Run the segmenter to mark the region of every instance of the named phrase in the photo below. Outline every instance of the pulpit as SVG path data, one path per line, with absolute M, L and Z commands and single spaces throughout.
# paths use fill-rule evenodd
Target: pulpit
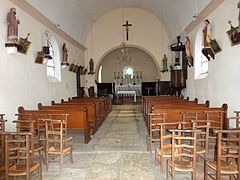
M 185 70 L 181 69 L 179 70 L 171 70 L 171 85 L 174 92 L 174 95 L 175 93 L 178 97 L 179 96 L 181 95 L 181 91 L 186 87 L 186 74 Z

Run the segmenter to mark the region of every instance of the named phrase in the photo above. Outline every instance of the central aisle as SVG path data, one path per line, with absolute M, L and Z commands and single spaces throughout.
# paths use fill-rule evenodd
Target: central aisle
M 141 111 L 141 106 L 137 105 L 121 105 L 117 106 L 114 106 L 112 111 L 89 143 L 88 145 L 80 143 L 78 137 L 76 140 L 76 134 L 74 134 L 75 141 L 74 150 L 74 163 L 67 162 L 64 166 L 64 171 L 61 176 L 59 172 L 59 164 L 50 164 L 50 168 L 48 172 L 43 173 L 45 179 L 73 179 L 96 180 L 155 180 L 154 169 L 154 163 L 151 161 L 149 152 L 147 152 L 146 143 L 146 135 L 147 133 L 143 118 Z

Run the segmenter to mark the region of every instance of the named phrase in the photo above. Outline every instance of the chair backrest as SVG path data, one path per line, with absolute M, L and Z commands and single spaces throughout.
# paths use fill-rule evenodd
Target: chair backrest
M 62 132 L 64 136 L 67 136 L 67 125 L 68 115 L 70 114 L 49 114 L 50 119 L 53 120 L 63 120 L 61 121 L 62 123 Z M 60 129 L 60 124 L 59 127 Z
M 192 170 L 196 169 L 196 145 L 197 133 L 201 132 L 199 131 L 201 130 L 187 130 L 171 129 L 170 132 L 172 132 L 172 166 L 175 167 L 175 162 L 178 161 L 192 162 L 190 163 Z
M 7 121 L 8 120 L 4 120 L 3 116 L 0 115 L 0 132 L 5 132 L 5 124 Z
M 35 142 L 37 143 L 39 143 L 35 141 L 35 139 L 36 133 L 34 129 L 34 125 L 35 121 L 29 120 L 22 120 L 18 119 L 20 120 L 14 121 L 12 122 L 16 123 L 16 129 L 18 133 L 30 133 L 29 140 L 30 146 L 30 150 L 34 150 L 34 146 Z
M 200 112 L 181 112 L 182 116 L 182 121 L 185 122 L 192 122 L 192 120 L 197 120 L 200 118 L 198 117 Z M 188 126 L 193 124 L 191 124 L 186 124 L 187 127 L 184 128 L 191 128 Z
M 166 122 L 167 118 L 167 113 L 165 112 L 162 112 L 158 113 L 152 113 L 148 114 L 149 117 L 148 128 L 154 128 L 155 126 L 159 127 L 159 123 L 161 123 Z
M 172 147 L 172 133 L 167 133 L 167 129 L 180 129 L 178 130 L 182 129 L 182 126 L 186 124 L 183 122 L 176 122 L 174 123 L 161 123 L 160 126 L 160 148 L 161 154 L 164 154 L 164 149 L 167 149 Z
M 47 152 L 49 149 L 53 149 L 57 148 L 61 153 L 63 150 L 63 142 L 66 131 L 67 132 L 65 128 L 66 128 L 67 120 L 63 119 L 58 119 L 60 120 L 54 119 L 50 119 L 45 121 L 46 135 L 46 146 Z
M 197 147 L 200 147 L 204 149 L 206 154 L 208 152 L 209 138 L 209 130 L 211 122 L 212 121 L 206 120 L 194 120 L 192 121 L 193 125 L 192 123 L 193 130 L 200 130 L 200 132 L 197 132 L 196 135 L 197 139 L 196 141 Z
M 182 116 L 182 119 L 184 122 L 188 122 L 192 120 L 198 120 L 198 114 L 201 112 L 181 112 Z
M 30 148 L 29 141 L 31 133 L 4 133 L 5 139 L 5 165 L 6 175 L 6 179 L 8 179 L 8 175 L 10 166 L 11 164 L 11 167 L 20 165 L 24 167 L 26 175 L 26 179 L 30 179 L 30 161 L 31 163 Z
M 235 115 L 235 116 L 234 119 L 235 117 L 236 128 L 239 128 L 240 126 L 240 111 L 234 111 Z
M 231 166 L 235 166 L 238 171 L 238 178 L 240 178 L 240 130 L 236 130 L 232 129 L 234 130 L 218 130 L 214 132 L 217 134 L 217 177 L 220 177 L 220 170 L 223 162 L 230 162 L 232 163 Z
M 223 128 L 223 121 L 225 117 L 225 112 L 223 111 L 205 111 L 206 115 L 206 120 L 208 120 L 212 121 L 210 127 L 210 129 L 217 129 L 222 130 Z
M 4 120 L 3 117 L 4 116 L 0 117 L 3 119 L 0 119 L 0 163 L 3 162 L 4 162 L 4 145 L 5 147 L 4 142 L 4 135 L 1 134 L 2 133 L 6 132 L 5 131 L 5 124 L 7 121 L 8 120 Z

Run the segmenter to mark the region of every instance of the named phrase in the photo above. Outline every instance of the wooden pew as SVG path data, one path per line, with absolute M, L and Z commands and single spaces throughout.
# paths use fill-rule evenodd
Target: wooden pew
M 109 99 L 111 100 L 110 98 L 102 97 L 90 97 L 85 98 L 75 98 L 71 100 L 67 101 L 61 100 L 62 103 L 78 103 L 82 102 L 80 103 L 87 102 L 94 102 L 100 105 L 100 108 L 97 104 L 97 108 L 96 106 L 98 112 L 99 112 L 99 107 L 100 109 L 100 113 L 99 114 L 101 122 L 105 121 L 104 120 L 111 110 L 111 101 L 110 103 Z
M 82 109 L 77 111 L 75 110 L 25 110 L 24 107 L 19 107 L 18 110 L 20 116 L 23 115 L 31 115 L 31 117 L 34 118 L 30 120 L 34 120 L 38 121 L 39 117 L 44 115 L 47 117 L 50 115 L 64 114 L 68 114 L 68 120 L 67 125 L 69 129 L 79 129 L 83 130 L 84 134 L 84 143 L 88 143 L 90 140 L 91 139 L 90 134 L 90 123 L 87 118 L 88 117 L 87 114 L 88 112 L 86 107 L 82 108 Z
M 111 112 L 112 108 L 112 101 L 110 97 L 85 97 L 81 98 L 77 97 L 71 97 L 73 98 L 68 100 L 70 101 L 85 100 L 100 100 L 102 105 L 103 105 L 102 109 L 105 114 L 106 112 L 106 115 Z
M 176 101 L 162 101 L 156 102 L 154 101 L 150 101 L 145 109 L 144 114 L 144 118 L 147 119 L 147 114 L 151 113 L 152 111 L 152 109 L 157 108 L 157 109 L 160 108 L 164 106 L 171 106 L 172 108 L 176 107 L 174 108 L 185 107 L 189 107 L 187 106 L 199 108 L 200 107 L 209 107 L 209 101 L 205 101 L 207 102 L 204 104 L 197 104 L 197 99 L 193 100 L 195 101 L 185 101 L 187 100 L 183 101 L 178 100 Z
M 82 103 L 76 104 L 70 104 L 72 103 L 67 104 L 59 103 L 55 103 L 53 100 L 52 102 L 53 106 L 43 106 L 40 102 L 38 105 L 38 109 L 41 110 L 77 110 L 81 111 L 82 109 L 82 108 L 86 107 L 88 111 L 87 116 L 88 121 L 92 124 L 93 131 L 93 135 L 97 130 L 99 125 L 96 109 L 96 107 L 95 103 L 86 103 L 80 104 Z
M 162 103 L 160 104 L 172 103 L 170 104 L 174 103 L 176 104 L 179 103 L 187 103 L 196 104 L 198 103 L 198 99 L 196 98 L 195 97 L 194 101 L 189 101 L 189 97 L 188 99 L 177 98 L 174 96 L 156 96 L 155 98 L 149 97 L 144 97 L 143 104 L 143 111 L 144 115 L 150 106 L 150 103 L 155 104 Z
M 164 112 L 168 114 L 167 122 L 175 122 L 182 121 L 182 112 L 195 112 L 199 113 L 198 115 L 199 119 L 203 119 L 201 120 L 207 119 L 205 111 L 222 111 L 224 112 L 223 123 L 223 128 L 226 129 L 227 129 L 228 125 L 227 124 L 227 108 L 228 108 L 227 104 L 223 104 L 221 108 L 216 108 L 210 107 L 212 108 L 206 107 L 198 107 L 197 105 L 195 106 L 164 106 L 157 108 L 155 107 L 153 108 L 151 113 L 157 113 Z M 213 124 L 210 126 L 214 126 L 214 124 Z
M 91 100 L 83 101 L 64 101 L 62 98 L 61 103 L 56 103 L 53 101 L 52 100 L 52 105 L 64 105 L 62 104 L 66 105 L 77 106 L 79 105 L 90 104 L 94 103 L 95 105 L 96 118 L 97 118 L 98 125 L 99 127 L 102 123 L 104 119 L 103 119 L 101 107 L 102 106 L 100 101 L 89 101 Z

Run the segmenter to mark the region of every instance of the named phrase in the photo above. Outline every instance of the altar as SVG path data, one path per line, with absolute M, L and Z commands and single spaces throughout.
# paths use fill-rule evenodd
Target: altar
M 121 84 L 123 85 L 117 84 L 115 85 L 115 89 L 116 99 L 118 103 L 120 98 L 121 98 L 123 102 L 124 101 L 132 102 L 136 103 L 137 101 L 137 97 L 141 96 L 142 94 L 141 84 L 136 84 L 129 83 L 125 84 Z
M 136 92 L 134 91 L 117 91 L 116 95 L 117 93 L 117 101 L 119 101 L 119 96 L 122 95 L 128 95 L 133 96 L 134 103 L 135 101 L 136 103 Z

